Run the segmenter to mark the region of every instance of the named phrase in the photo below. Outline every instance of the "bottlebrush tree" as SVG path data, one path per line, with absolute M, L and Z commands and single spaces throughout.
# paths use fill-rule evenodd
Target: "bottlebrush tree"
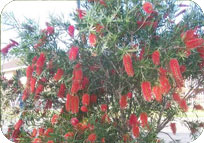
M 204 18 L 201 11 L 192 4 L 188 5 L 169 0 L 165 1 L 158 0 L 154 1 L 124 0 L 89 0 L 83 3 L 82 9 L 77 9 L 72 16 L 76 23 L 73 25 L 64 19 L 57 17 L 51 17 L 50 21 L 46 23 L 46 28 L 42 30 L 33 22 L 29 21 L 18 27 L 20 39 L 18 43 L 13 40 L 5 48 L 1 50 L 2 54 L 14 55 L 21 58 L 27 66 L 25 73 L 28 82 L 24 86 L 17 82 L 14 85 L 2 77 L 4 98 L 17 98 L 13 95 L 22 94 L 23 107 L 20 111 L 19 120 L 12 125 L 7 133 L 7 137 L 15 142 L 24 143 L 58 143 L 107 142 L 150 143 L 163 142 L 157 136 L 164 127 L 168 126 L 172 129 L 172 133 L 176 135 L 176 120 L 181 113 L 185 115 L 190 108 L 187 100 L 195 97 L 199 90 L 193 90 L 204 86 L 204 55 L 203 22 Z M 194 121 L 189 121 L 185 120 L 193 134 L 200 130 L 196 127 L 203 127 L 203 123 L 198 120 Z M 192 109 L 202 110 L 202 106 L 195 103 Z M 187 92 L 184 91 L 188 84 L 194 84 Z M 180 11 L 181 8 L 188 9 L 189 13 L 184 10 Z

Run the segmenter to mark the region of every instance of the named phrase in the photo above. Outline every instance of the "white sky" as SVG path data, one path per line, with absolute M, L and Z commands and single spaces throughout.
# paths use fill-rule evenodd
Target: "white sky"
M 51 21 L 49 19 L 49 15 L 59 15 L 63 14 L 65 17 L 65 19 L 70 19 L 68 15 L 77 9 L 77 2 L 75 1 L 13 1 L 7 5 L 3 10 L 3 14 L 5 12 L 13 12 L 17 20 L 18 20 L 21 22 L 23 22 L 25 20 L 25 16 L 27 18 L 34 19 L 34 20 L 39 22 L 40 26 L 40 27 L 44 28 L 46 27 L 45 22 Z M 17 37 L 16 33 L 11 30 L 9 31 L 3 31 L 3 25 L 1 25 L 1 31 L 2 29 L 1 36 L 1 48 L 5 48 L 3 47 L 8 44 L 10 38 L 15 40 L 16 35 Z

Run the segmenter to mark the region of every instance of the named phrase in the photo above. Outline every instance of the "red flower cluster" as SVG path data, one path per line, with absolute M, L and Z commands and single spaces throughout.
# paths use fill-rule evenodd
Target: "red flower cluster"
M 125 54 L 123 57 L 123 64 L 125 68 L 125 70 L 128 76 L 133 77 L 134 75 L 134 71 L 132 62 L 131 55 L 129 54 Z
M 64 98 L 64 93 L 65 95 L 66 88 L 65 84 L 61 84 L 60 87 L 59 91 L 57 95 L 59 98 Z
M 81 109 L 82 112 L 88 112 L 88 108 L 86 106 L 82 106 Z
M 176 134 L 176 123 L 171 123 L 170 126 L 173 133 L 174 134 Z
M 34 93 L 35 89 L 36 79 L 37 78 L 31 77 L 30 81 L 30 85 L 31 93 Z
M 182 74 L 181 73 L 179 64 L 177 60 L 178 59 L 171 59 L 169 63 L 170 68 L 174 78 L 178 87 L 182 87 L 184 83 L 183 80 Z
M 64 73 L 64 72 L 60 67 L 57 71 L 57 72 L 54 77 L 54 78 L 56 81 L 60 80 Z
M 101 110 L 102 112 L 106 112 L 108 108 L 107 104 L 102 104 L 101 106 Z
M 72 47 L 69 52 L 69 60 L 71 61 L 76 60 L 76 59 L 78 55 L 79 48 L 75 46 L 72 46 Z
M 150 102 L 152 97 L 151 98 L 152 94 L 151 96 L 152 92 L 151 87 L 151 83 L 147 81 L 143 81 L 145 82 L 142 82 L 141 87 L 144 98 L 146 101 Z
M 156 98 L 156 101 L 161 102 L 162 100 L 162 94 L 161 87 L 159 86 L 154 86 L 152 89 L 153 92 Z
M 66 106 L 66 111 L 69 112 L 71 111 L 73 114 L 76 113 L 80 112 L 79 111 L 79 97 L 77 96 L 73 96 L 69 94 L 67 94 L 67 98 L 65 108 Z
M 95 34 L 91 33 L 90 32 L 89 38 L 89 42 L 92 47 L 95 47 L 96 46 L 97 38 Z
M 36 63 L 36 71 L 37 75 L 40 75 L 42 71 L 46 58 L 44 53 L 41 53 L 39 58 L 38 59 Z
M 49 128 L 45 131 L 44 135 L 48 137 L 50 137 L 50 135 L 49 134 L 54 132 L 55 131 L 51 128 Z
M 26 88 L 23 93 L 22 100 L 25 101 L 28 97 L 29 92 L 28 91 Z
M 56 124 L 59 117 L 59 115 L 55 114 L 54 114 L 51 119 L 51 123 L 54 124 Z
M 152 60 L 154 65 L 159 65 L 160 63 L 160 52 L 156 50 L 156 51 L 153 52 L 152 56 Z
M 82 85 L 82 89 L 86 89 L 84 88 L 88 87 L 89 83 L 89 81 L 88 77 L 84 76 L 83 78 Z
M 75 94 L 76 93 L 82 88 L 82 84 L 83 74 L 82 67 L 80 63 L 76 64 L 78 65 L 75 65 L 73 72 L 72 85 L 71 89 L 71 93 Z
M 131 114 L 129 118 L 129 124 L 132 128 L 133 127 L 139 124 L 138 121 L 138 119 L 136 115 L 135 114 Z
M 95 142 L 95 141 L 97 137 L 95 133 L 92 133 L 88 136 L 87 141 L 90 141 L 91 143 Z
M 173 93 L 173 100 L 177 102 L 178 104 L 181 100 L 181 98 L 178 93 Z
M 159 79 L 160 81 L 161 88 L 161 92 L 162 94 L 167 93 L 170 91 L 171 87 L 171 86 L 167 77 L 163 75 L 164 76 L 161 75 Z
M 153 11 L 153 7 L 151 3 L 147 2 L 146 1 L 143 5 L 143 9 L 147 14 L 151 14 Z
M 140 134 L 139 127 L 138 126 L 134 126 L 132 129 L 132 134 L 133 132 L 134 137 L 138 138 Z
M 19 129 L 23 124 L 24 123 L 22 119 L 19 119 L 17 123 L 15 124 L 14 128 L 15 130 L 19 130 Z
M 204 46 L 202 47 L 197 48 L 197 52 L 199 53 L 201 59 L 204 60 Z
M 83 94 L 82 99 L 82 104 L 88 106 L 90 103 L 90 98 L 89 94 Z
M 32 137 L 35 137 L 37 134 L 37 129 L 33 129 L 32 133 Z
M 72 25 L 71 24 L 68 28 L 68 34 L 71 36 L 69 37 L 74 37 L 74 35 L 75 27 Z
M 46 32 L 48 35 L 52 35 L 54 32 L 54 27 L 50 26 L 47 26 Z
M 127 97 L 128 96 L 125 95 L 121 96 L 121 97 L 119 102 L 120 106 L 121 109 L 125 109 L 127 105 Z
M 1 53 L 5 55 L 6 55 L 11 48 L 15 46 L 19 45 L 16 41 L 12 40 L 9 40 L 13 43 L 10 43 L 5 47 L 2 49 L 1 48 Z
M 148 118 L 147 113 L 143 112 L 140 114 L 140 116 L 141 124 L 143 128 L 147 126 L 148 126 Z
M 197 48 L 204 45 L 204 39 L 200 38 L 197 37 L 199 36 L 195 34 L 197 28 L 193 29 L 192 31 L 192 29 L 187 31 L 186 32 L 181 34 L 181 37 L 185 44 L 187 49 L 192 49 Z
M 87 13 L 83 10 L 79 9 L 77 10 L 79 19 L 83 19 L 83 18 L 86 14 Z
M 26 70 L 26 74 L 27 80 L 30 80 L 31 77 L 34 69 L 33 68 L 32 66 L 28 66 Z

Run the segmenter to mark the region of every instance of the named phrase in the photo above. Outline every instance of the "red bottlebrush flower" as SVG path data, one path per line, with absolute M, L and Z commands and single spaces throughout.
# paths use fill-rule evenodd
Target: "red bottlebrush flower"
M 86 14 L 87 13 L 83 10 L 78 9 L 78 11 L 77 9 L 79 19 L 83 19 L 83 18 Z
M 96 27 L 96 32 L 98 33 L 102 32 L 101 31 L 104 27 L 99 24 L 97 24 Z
M 105 143 L 105 138 L 104 136 L 101 140 L 101 143 Z
M 172 129 L 173 134 L 176 134 L 176 123 L 171 123 L 170 125 L 171 131 Z
M 32 66 L 28 66 L 26 72 L 26 76 L 28 80 L 31 78 L 33 71 L 33 67 Z
M 1 53 L 4 55 L 6 55 L 10 49 L 14 46 L 15 46 L 19 45 L 17 44 L 13 42 L 7 45 L 7 46 L 2 49 L 1 48 Z
M 66 111 L 69 112 L 71 111 L 71 100 L 72 96 L 69 94 L 67 94 L 67 95 L 66 99 L 67 97 L 65 107 L 66 107 Z
M 75 79 L 72 83 L 71 92 L 73 94 L 77 93 L 81 88 L 81 82 L 76 80 Z
M 152 92 L 151 87 L 151 83 L 147 81 L 143 82 L 142 82 L 141 86 L 143 95 L 145 100 L 149 102 L 150 102 L 152 97 L 151 96 Z
M 32 60 L 32 64 L 35 64 L 37 61 L 37 56 L 34 56 Z
M 102 112 L 106 112 L 108 108 L 107 104 L 102 104 L 101 106 L 101 110 Z
M 72 25 L 71 24 L 68 28 L 68 34 L 71 36 L 69 37 L 74 37 L 74 35 L 75 27 Z
M 70 121 L 72 125 L 72 126 L 76 126 L 79 122 L 79 121 L 75 116 L 73 119 L 72 117 Z
M 30 83 L 30 87 L 31 93 L 34 93 L 35 89 L 36 78 L 32 77 L 31 76 Z
M 185 44 L 187 49 L 193 49 L 204 45 L 204 39 L 200 38 L 198 38 L 188 41 L 186 41 Z
M 59 91 L 57 95 L 59 98 L 64 98 L 64 93 L 65 95 L 66 88 L 65 84 L 61 84 L 60 87 Z
M 153 11 L 153 7 L 151 3 L 147 2 L 146 1 L 143 5 L 143 9 L 147 14 L 151 14 Z
M 88 106 L 90 103 L 90 98 L 89 94 L 83 94 L 82 99 L 82 104 Z
M 186 31 L 185 33 L 181 33 L 181 37 L 184 42 L 186 42 L 194 39 L 198 37 L 197 36 L 196 33 L 195 35 L 196 29 L 191 30 L 193 29 Z
M 57 71 L 57 72 L 54 77 L 54 78 L 56 81 L 60 80 L 64 73 L 64 72 L 60 67 Z
M 82 65 L 79 63 L 75 65 L 73 72 L 73 80 L 75 80 L 82 81 L 83 77 Z
M 200 58 L 204 60 L 204 47 L 200 47 L 198 48 L 197 49 L 198 54 L 199 53 Z
M 179 64 L 177 60 L 178 59 L 171 59 L 169 63 L 171 71 L 175 80 L 178 87 L 182 87 L 184 83 L 183 80 L 182 74 L 181 73 Z
M 74 114 L 79 112 L 79 97 L 77 96 L 72 96 L 71 101 L 71 112 Z
M 198 104 L 199 105 L 194 105 L 194 108 L 197 110 L 203 110 L 203 107 L 202 106 Z
M 152 60 L 154 65 L 159 65 L 160 63 L 160 52 L 158 51 L 154 51 L 152 55 Z
M 95 142 L 95 141 L 97 137 L 95 133 L 92 133 L 88 136 L 87 141 L 90 141 L 91 143 Z
M 92 103 L 96 103 L 97 101 L 97 96 L 94 94 L 93 93 L 90 97 L 91 104 Z
M 42 143 L 41 139 L 39 138 L 35 138 L 32 143 Z
M 186 71 L 186 67 L 187 66 L 184 65 L 180 66 L 180 69 L 181 73 L 185 72 Z
M 54 114 L 51 119 L 51 123 L 54 124 L 56 124 L 59 117 L 59 115 L 55 114 Z
M 54 32 L 54 27 L 50 26 L 47 26 L 47 27 L 46 31 L 48 35 L 52 35 Z
M 28 98 L 28 94 L 29 94 L 27 89 L 25 89 L 23 93 L 22 100 L 24 101 Z
M 180 94 L 174 93 L 173 94 L 173 100 L 179 103 L 181 100 L 180 96 L 178 95 Z
M 81 109 L 82 112 L 88 112 L 88 108 L 86 106 L 82 106 Z
M 166 76 L 167 70 L 161 67 L 160 66 L 159 71 L 160 76 Z
M 44 135 L 48 137 L 50 137 L 50 135 L 49 134 L 54 132 L 55 131 L 51 128 L 49 128 L 45 131 Z
M 89 38 L 89 42 L 92 47 L 95 47 L 96 46 L 97 38 L 95 34 L 91 33 L 90 32 Z
M 39 59 L 38 57 L 37 64 L 36 62 L 37 67 L 43 67 L 45 62 L 46 58 L 44 54 L 45 53 L 41 53 Z
M 66 139 L 72 137 L 74 137 L 74 133 L 73 132 L 69 132 L 65 134 L 64 137 Z
M 129 98 L 132 98 L 132 92 L 129 92 L 125 95 Z
M 134 137 L 138 138 L 140 134 L 139 127 L 138 126 L 134 126 L 132 129 L 132 134 L 133 132 Z
M 43 136 L 44 135 L 45 129 L 44 128 L 40 128 L 38 129 L 39 133 L 39 136 Z
M 42 84 L 38 84 L 38 86 L 36 90 L 36 95 L 40 94 L 44 89 L 44 86 Z
M 89 84 L 89 80 L 85 75 L 83 78 L 82 85 L 82 89 L 85 89 Z
M 153 92 L 156 98 L 156 101 L 161 102 L 162 100 L 162 94 L 161 87 L 157 86 L 154 86 L 152 89 Z
M 120 106 L 121 109 L 125 109 L 127 105 L 127 96 L 125 94 L 123 97 L 122 95 L 119 102 Z
M 138 125 L 138 119 L 136 115 L 135 114 L 131 114 L 129 120 L 129 125 L 132 127 Z
M 128 76 L 133 77 L 134 75 L 134 69 L 133 68 L 131 56 L 129 54 L 125 54 L 123 57 L 123 64 L 125 68 L 125 70 Z
M 32 137 L 35 137 L 37 134 L 37 129 L 33 129 L 32 133 Z
M 54 141 L 50 140 L 46 143 L 54 143 Z
M 23 121 L 22 119 L 19 119 L 17 123 L 15 124 L 14 129 L 17 130 L 22 126 L 24 122 Z
M 108 122 L 106 123 L 110 123 L 111 120 L 110 119 L 107 113 L 104 113 L 101 118 L 101 123 Z
M 100 0 L 100 4 L 104 6 L 107 6 L 104 0 Z
M 185 99 L 184 98 L 180 100 L 179 105 L 181 109 L 185 112 L 189 111 L 188 110 L 188 106 Z
M 171 87 L 171 86 L 167 77 L 165 76 L 160 76 L 161 92 L 163 94 L 164 93 L 168 93 L 170 91 Z
M 46 58 L 45 57 L 44 53 L 41 53 L 39 58 L 38 59 L 36 63 L 36 71 L 37 75 L 40 75 L 42 71 L 45 61 Z
M 142 127 L 145 128 L 143 127 L 148 126 L 148 118 L 147 113 L 144 112 L 140 114 L 140 118 Z
M 76 60 L 78 54 L 79 48 L 75 46 L 72 46 L 72 47 L 69 52 L 69 60 L 71 61 Z

